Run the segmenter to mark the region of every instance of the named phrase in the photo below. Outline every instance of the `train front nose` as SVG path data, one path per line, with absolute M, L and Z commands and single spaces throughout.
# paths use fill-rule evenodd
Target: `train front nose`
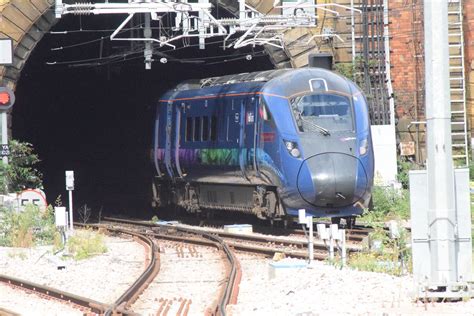
M 343 207 L 352 205 L 361 199 L 367 189 L 368 183 L 367 175 L 363 166 L 359 159 L 351 155 L 340 153 L 325 153 L 310 157 L 303 162 L 298 173 L 297 182 L 298 190 L 302 198 L 308 203 L 316 207 L 331 208 Z

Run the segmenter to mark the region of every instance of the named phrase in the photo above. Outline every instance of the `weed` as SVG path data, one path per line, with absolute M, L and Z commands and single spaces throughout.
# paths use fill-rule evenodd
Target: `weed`
M 2 233 L 0 236 L 0 246 L 22 247 L 25 248 L 31 247 L 38 244 L 49 244 L 53 242 L 55 230 L 54 219 L 51 207 L 48 207 L 44 213 L 36 206 L 31 204 L 26 206 L 24 211 L 20 212 L 17 212 L 5 209 L 0 209 L 0 213 L 2 219 L 0 222 L 0 230 Z
M 54 234 L 53 241 L 53 251 L 54 253 L 60 250 L 65 246 L 63 243 L 62 233 L 58 231 L 57 230 Z
M 91 230 L 76 230 L 74 235 L 69 238 L 67 242 L 67 249 L 72 255 L 76 260 L 80 260 L 88 258 L 98 254 L 101 254 L 107 252 L 107 248 L 104 241 L 102 234 L 95 232 Z
M 157 220 L 159 220 L 157 216 L 156 215 L 152 217 L 151 221 L 155 223 L 159 221 Z
M 412 264 L 412 257 L 410 249 L 408 247 L 407 242 L 409 239 L 408 232 L 405 228 L 400 228 L 398 238 L 392 239 L 389 237 L 388 232 L 380 223 L 374 227 L 374 229 L 369 235 L 369 246 L 364 252 L 352 254 L 349 259 L 349 266 L 360 270 L 387 273 L 395 275 L 400 275 L 407 272 L 411 272 Z M 376 249 L 370 246 L 374 244 L 374 241 L 378 241 Z
M 56 207 L 61 207 L 62 205 L 62 197 L 60 193 L 55 200 L 55 202 L 54 202 Z
M 372 193 L 373 207 L 371 210 L 366 210 L 363 215 L 363 220 L 364 220 L 373 227 L 377 223 L 384 222 L 393 219 L 399 220 L 408 219 L 410 215 L 409 198 L 409 192 L 405 189 L 397 189 L 389 187 L 374 186 Z
M 78 213 L 81 220 L 83 224 L 86 224 L 88 222 L 91 215 L 91 208 L 88 207 L 87 204 L 84 204 L 83 206 L 79 208 L 77 213 Z
M 397 175 L 397 179 L 402 185 L 403 189 L 408 189 L 409 185 L 409 171 L 411 170 L 418 169 L 418 167 L 413 163 L 407 160 L 398 160 L 397 163 L 397 168 L 398 170 Z

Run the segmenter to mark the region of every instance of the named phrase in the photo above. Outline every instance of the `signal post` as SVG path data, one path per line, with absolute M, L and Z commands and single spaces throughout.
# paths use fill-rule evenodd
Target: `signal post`
M 13 105 L 15 101 L 15 96 L 12 90 L 6 87 L 0 86 L 0 121 L 1 131 L 0 129 L 1 135 L 1 151 L 0 155 L 2 158 L 4 163 L 8 163 L 8 157 L 10 153 L 8 143 L 8 135 L 7 116 L 7 112 Z
M 0 85 L 0 121 L 1 143 L 1 151 L 0 155 L 2 158 L 4 163 L 8 163 L 8 155 L 10 154 L 8 144 L 8 133 L 7 112 L 13 105 L 15 101 L 15 96 L 12 90 L 7 87 Z M 13 64 L 13 40 L 10 38 L 2 38 L 0 41 L 0 65 L 8 66 Z

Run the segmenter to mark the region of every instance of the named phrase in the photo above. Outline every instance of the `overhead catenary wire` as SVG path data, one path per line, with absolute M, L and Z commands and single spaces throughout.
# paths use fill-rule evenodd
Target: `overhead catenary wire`
M 225 58 L 242 57 L 244 58 L 249 55 L 253 57 L 257 54 L 267 55 L 265 54 L 267 53 L 263 50 L 256 52 L 251 52 L 235 54 L 214 56 L 208 56 L 192 58 L 178 58 L 171 56 L 166 55 L 167 52 L 175 51 L 181 49 L 192 47 L 199 46 L 199 44 L 195 44 L 185 47 L 180 47 L 176 49 L 171 49 L 160 51 L 155 51 L 154 54 L 159 56 L 168 58 L 171 61 L 184 62 L 199 61 L 203 61 L 212 59 Z M 142 53 L 142 48 L 140 45 L 137 49 L 124 53 L 117 54 L 104 57 L 99 57 L 83 59 L 78 60 L 46 62 L 47 65 L 56 65 L 75 64 L 82 63 L 99 62 L 103 61 L 105 62 L 109 59 L 122 59 L 128 56 Z
M 101 42 L 105 39 L 110 37 L 108 36 L 106 37 L 102 36 L 96 39 L 57 48 L 52 50 L 62 50 L 68 48 L 72 48 L 80 46 L 92 44 L 96 42 Z M 177 32 L 171 32 L 171 34 L 168 31 L 173 29 L 171 27 L 167 27 L 163 25 L 163 18 L 159 20 L 160 26 L 158 27 L 154 27 L 151 29 L 158 29 L 162 31 L 166 32 L 166 35 L 170 36 L 172 34 Z M 61 34 L 66 34 L 69 32 L 84 32 L 105 31 L 101 29 L 97 30 L 90 30 L 82 28 L 82 21 L 80 21 L 80 29 L 78 30 L 65 31 Z M 415 5 L 407 5 L 409 4 L 396 8 L 390 8 L 390 12 L 395 12 L 398 10 L 408 11 L 406 10 L 415 6 Z M 198 46 L 198 44 L 194 45 L 189 43 L 189 39 L 183 40 L 183 46 L 176 49 L 177 50 L 183 49 L 189 47 Z M 338 17 L 344 19 L 353 15 L 352 13 L 347 15 L 342 14 Z M 141 29 L 141 25 L 139 28 L 135 27 L 134 28 L 124 29 L 124 31 Z M 169 14 L 166 14 L 161 17 L 167 16 L 166 17 L 169 22 L 171 18 Z M 110 58 L 116 58 L 119 56 L 124 56 L 123 55 L 111 55 Z M 208 42 L 205 44 L 210 44 L 219 42 L 219 43 L 223 40 L 219 40 L 215 42 Z M 397 32 L 391 32 L 391 36 L 397 36 Z M 363 12 L 362 15 L 366 15 L 371 14 L 370 12 Z M 412 32 L 405 32 L 409 35 L 412 35 Z M 62 62 L 56 62 L 53 64 L 62 64 Z M 158 44 L 152 45 L 156 49 Z M 417 3 L 416 6 L 422 5 Z M 328 18 L 335 19 L 332 17 L 328 17 Z M 108 58 L 110 57 L 102 57 L 104 58 Z M 54 32 L 57 34 L 58 32 Z

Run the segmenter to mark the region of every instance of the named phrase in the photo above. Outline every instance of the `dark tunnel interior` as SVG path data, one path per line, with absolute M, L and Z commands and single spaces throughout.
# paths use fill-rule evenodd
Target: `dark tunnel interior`
M 159 63 L 160 56 L 156 56 L 151 70 L 145 70 L 143 55 L 138 46 L 129 42 L 112 42 L 105 38 L 114 30 L 86 32 L 83 30 L 114 29 L 124 17 L 97 16 L 81 17 L 66 16 L 51 31 L 84 31 L 65 34 L 46 34 L 33 51 L 22 72 L 16 91 L 17 100 L 13 110 L 12 134 L 14 139 L 32 143 L 41 160 L 39 170 L 43 173 L 44 187 L 48 202 L 52 204 L 60 194 L 63 204 L 67 205 L 68 199 L 65 187 L 65 170 L 75 170 L 74 210 L 86 203 L 95 212 L 102 208 L 104 213 L 151 216 L 150 199 L 150 182 L 153 172 L 150 156 L 152 130 L 156 104 L 160 95 L 180 82 L 188 79 L 203 78 L 228 74 L 271 69 L 272 65 L 268 57 L 262 53 L 262 47 L 236 50 L 232 49 L 222 50 L 219 38 L 207 39 L 207 50 L 200 50 L 194 45 L 197 41 L 178 42 L 176 46 L 190 45 L 186 48 L 168 52 L 168 63 Z M 140 52 L 121 58 L 108 59 L 105 57 L 119 53 L 127 54 L 132 49 Z M 66 47 L 61 50 L 50 51 L 52 47 Z M 47 65 L 46 62 L 58 62 L 54 65 Z M 255 56 L 248 61 L 246 55 Z M 182 62 L 173 61 L 174 56 Z

